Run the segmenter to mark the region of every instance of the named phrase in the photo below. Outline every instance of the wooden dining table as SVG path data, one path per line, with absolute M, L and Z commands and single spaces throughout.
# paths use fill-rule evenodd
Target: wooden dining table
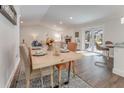
M 82 54 L 74 52 L 70 52 L 72 51 L 65 53 L 60 53 L 60 55 L 59 56 L 55 56 L 53 53 L 53 51 L 47 51 L 47 54 L 43 56 L 32 56 L 34 55 L 31 56 L 32 60 L 32 68 L 33 70 L 40 69 L 47 67 L 51 67 L 51 75 L 52 73 L 51 78 L 51 87 L 53 87 L 53 80 L 54 66 L 58 64 L 70 62 L 71 63 L 71 61 L 74 61 L 79 62 L 75 60 L 78 60 L 82 58 Z M 70 77 L 71 68 L 71 64 L 70 65 L 69 63 L 68 78 L 68 79 L 66 83 L 69 83 Z M 33 54 L 37 51 L 39 50 L 31 50 L 31 54 Z

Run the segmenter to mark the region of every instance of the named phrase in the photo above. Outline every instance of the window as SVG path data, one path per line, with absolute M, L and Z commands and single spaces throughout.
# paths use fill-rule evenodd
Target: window
M 122 17 L 121 20 L 121 24 L 124 24 L 124 17 Z

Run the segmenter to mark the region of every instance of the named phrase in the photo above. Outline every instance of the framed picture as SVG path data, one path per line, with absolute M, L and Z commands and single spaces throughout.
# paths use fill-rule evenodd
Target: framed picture
M 79 37 L 79 32 L 75 32 L 75 37 Z
M 11 5 L 0 5 L 0 13 L 8 19 L 12 24 L 16 25 L 17 23 L 17 14 L 14 7 Z

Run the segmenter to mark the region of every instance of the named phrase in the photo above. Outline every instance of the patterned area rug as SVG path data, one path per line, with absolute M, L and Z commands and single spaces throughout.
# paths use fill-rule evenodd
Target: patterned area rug
M 74 78 L 72 73 L 71 72 L 70 78 L 70 82 L 67 84 L 66 85 L 62 84 L 61 88 L 91 88 L 91 86 L 86 83 L 86 82 L 81 79 L 76 75 Z M 50 75 L 46 76 L 44 76 L 43 79 L 43 86 L 42 84 L 41 77 L 36 78 L 31 80 L 30 87 L 31 88 L 50 88 Z M 25 75 L 24 71 L 20 71 L 20 74 L 19 72 L 15 79 L 16 80 L 15 84 L 13 84 L 12 83 L 11 88 L 25 88 L 26 86 L 26 82 Z M 62 82 L 63 84 L 66 80 L 67 81 L 68 74 L 66 70 L 63 70 L 62 73 Z M 57 85 L 58 85 L 58 72 L 56 69 L 54 72 L 54 86 Z

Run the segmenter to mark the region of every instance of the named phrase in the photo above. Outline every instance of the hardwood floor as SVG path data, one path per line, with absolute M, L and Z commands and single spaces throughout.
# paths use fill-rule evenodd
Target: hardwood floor
M 78 62 L 76 62 L 77 74 L 79 77 L 85 81 L 91 86 L 95 88 L 120 88 L 124 87 L 124 78 L 119 76 L 112 73 L 113 60 L 112 58 L 107 61 L 105 57 L 101 56 L 91 55 L 93 56 L 84 56 L 84 58 L 83 58 Z M 97 66 L 96 67 L 95 62 L 107 62 L 107 65 L 103 65 L 101 68 L 101 66 Z
M 108 62 L 105 57 L 96 55 L 91 55 L 89 56 L 85 56 L 80 60 L 78 61 L 80 62 L 74 62 L 76 63 L 77 75 L 83 80 L 88 83 L 91 87 L 96 88 L 124 88 L 124 77 L 121 77 L 112 73 L 113 59 L 111 58 Z M 96 67 L 95 62 L 105 62 L 109 63 L 107 65 L 103 65 L 101 68 L 101 66 L 97 66 Z M 15 83 L 16 83 L 14 79 L 11 86 Z M 15 79 L 17 75 L 15 73 Z M 18 69 L 17 72 L 18 74 Z

